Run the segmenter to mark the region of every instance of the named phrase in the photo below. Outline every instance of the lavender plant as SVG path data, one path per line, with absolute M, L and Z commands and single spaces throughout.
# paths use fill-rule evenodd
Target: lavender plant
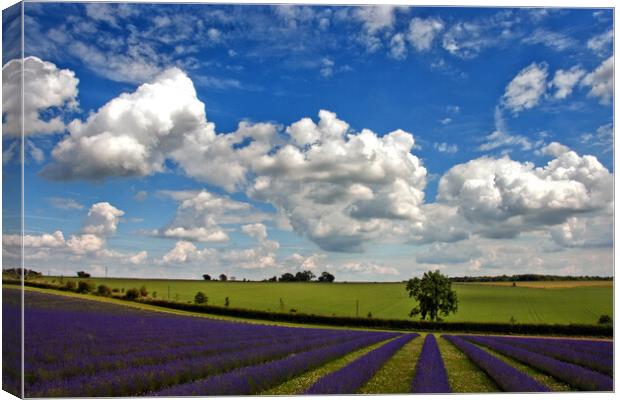
M 450 393 L 451 391 L 448 381 L 446 370 L 434 335 L 428 334 L 425 339 L 421 353 L 416 366 L 414 378 L 412 382 L 412 393 Z
M 407 343 L 419 335 L 416 334 L 406 334 L 378 348 L 373 350 L 339 370 L 322 377 L 305 392 L 307 394 L 349 394 L 356 393 L 363 384 L 367 381 L 401 348 Z
M 492 378 L 501 389 L 510 392 L 548 392 L 550 389 L 529 376 L 495 357 L 485 351 L 466 341 L 460 337 L 449 335 L 441 335 L 453 344 L 466 355 L 473 362 Z
M 597 372 L 576 365 L 561 361 L 517 347 L 512 346 L 502 343 L 491 337 L 475 336 L 463 336 L 462 338 L 472 342 L 480 344 L 532 367 L 556 378 L 574 387 L 582 390 L 597 391 L 613 391 L 613 380 L 607 376 Z

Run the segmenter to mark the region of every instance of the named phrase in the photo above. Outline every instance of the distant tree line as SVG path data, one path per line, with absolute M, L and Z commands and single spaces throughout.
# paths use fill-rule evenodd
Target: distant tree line
M 318 277 L 311 271 L 305 270 L 307 271 L 300 271 L 293 275 L 292 273 L 288 272 L 282 274 L 278 279 L 277 275 L 262 281 L 275 282 L 311 282 L 315 277 L 317 282 L 325 282 L 329 283 L 335 281 L 335 276 L 327 271 L 322 272 Z
M 3 275 L 10 276 L 20 280 L 23 275 L 25 279 L 34 278 L 42 276 L 42 273 L 34 270 L 29 269 L 15 268 L 6 268 L 8 269 L 3 269 Z
M 566 276 L 554 275 L 532 274 L 509 275 L 492 276 L 474 276 L 452 277 L 448 278 L 453 282 L 521 282 L 544 281 L 604 281 L 613 280 L 613 277 L 589 276 Z

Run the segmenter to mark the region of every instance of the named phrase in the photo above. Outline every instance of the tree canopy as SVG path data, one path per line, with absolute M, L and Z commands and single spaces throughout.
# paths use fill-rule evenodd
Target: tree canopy
M 318 277 L 318 281 L 321 282 L 332 282 L 335 280 L 335 276 L 332 274 L 326 271 L 325 271 L 321 273 L 322 274 Z
M 441 320 L 440 315 L 444 317 L 456 312 L 458 308 L 458 302 L 456 292 L 451 289 L 451 282 L 448 277 L 442 274 L 438 271 L 429 271 L 423 274 L 422 279 L 416 278 L 411 279 L 407 282 L 406 289 L 411 297 L 417 301 L 418 306 L 411 310 L 410 316 L 421 315 L 422 321 L 428 317 L 430 321 Z

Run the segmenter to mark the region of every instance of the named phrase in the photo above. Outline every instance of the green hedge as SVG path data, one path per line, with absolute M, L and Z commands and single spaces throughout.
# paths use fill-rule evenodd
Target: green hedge
M 285 313 L 199 304 L 183 303 L 159 299 L 141 298 L 135 301 L 145 304 L 179 310 L 217 315 L 282 322 L 316 324 L 367 328 L 402 330 L 485 333 L 502 334 L 546 335 L 590 336 L 613 337 L 613 325 L 557 324 L 520 324 L 477 322 L 438 322 L 398 319 L 360 318 L 340 316 L 331 316 L 297 313 Z M 64 290 L 57 285 L 27 281 L 24 285 L 42 288 Z M 20 281 L 13 281 L 3 280 L 3 283 L 20 284 Z

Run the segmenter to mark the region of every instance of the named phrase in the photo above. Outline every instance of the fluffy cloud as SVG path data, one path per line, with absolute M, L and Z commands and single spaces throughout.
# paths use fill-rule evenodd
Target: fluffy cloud
M 570 148 L 557 142 L 553 142 L 541 148 L 540 150 L 542 154 L 556 157 L 560 157 L 561 155 L 570 151 Z
M 430 50 L 432 46 L 433 41 L 437 34 L 443 30 L 444 25 L 441 19 L 433 18 L 422 19 L 422 18 L 415 17 L 410 21 L 408 34 L 407 38 L 415 50 L 421 52 Z
M 406 57 L 407 53 L 405 40 L 403 34 L 399 33 L 394 35 L 390 41 L 390 56 L 398 60 L 402 60 Z
M 420 217 L 419 205 L 423 203 L 426 172 L 419 159 L 411 154 L 415 142 L 411 134 L 398 129 L 382 136 L 366 129 L 358 133 L 351 132 L 347 123 L 337 118 L 336 113 L 320 110 L 318 124 L 305 117 L 286 128 L 289 138 L 284 143 L 277 135 L 278 129 L 274 124 L 241 122 L 236 131 L 228 134 L 216 134 L 213 124 L 206 122 L 203 103 L 198 100 L 191 80 L 180 70 L 173 68 L 160 75 L 154 82 L 142 85 L 134 93 L 124 94 L 106 104 L 84 122 L 74 120 L 69 127 L 69 135 L 62 140 L 53 151 L 54 162 L 43 169 L 42 175 L 55 179 L 102 179 L 109 176 L 144 176 L 164 170 L 164 162 L 167 158 L 178 163 L 189 176 L 222 187 L 230 192 L 243 191 L 253 198 L 273 204 L 281 216 L 286 215 L 292 227 L 326 249 L 352 251 L 360 251 L 365 240 L 395 232 L 395 221 L 414 221 Z M 203 240 L 225 240 L 226 234 L 217 227 L 223 221 L 213 217 L 215 209 L 200 209 L 211 201 L 221 210 L 222 204 L 228 204 L 235 213 L 250 206 L 216 199 L 204 191 L 193 200 L 184 198 L 175 219 L 156 234 L 180 239 Z
M 299 233 L 304 234 L 324 249 L 339 251 L 359 251 L 364 241 L 374 236 L 379 237 L 394 229 L 394 220 L 412 221 L 419 217 L 419 205 L 423 202 L 426 171 L 417 157 L 410 154 L 414 144 L 413 136 L 399 129 L 380 137 L 366 128 L 359 133 L 349 132 L 347 123 L 338 119 L 334 112 L 320 111 L 318 125 L 309 119 L 303 119 L 293 124 L 287 129 L 293 141 L 272 154 L 262 156 L 254 162 L 253 169 L 258 176 L 248 194 L 255 199 L 269 202 L 289 217 L 292 227 Z
M 520 71 L 508 85 L 502 98 L 502 104 L 506 107 L 514 112 L 518 112 L 525 109 L 529 109 L 538 104 L 539 100 L 545 92 L 547 75 L 547 63 L 533 63 Z
M 211 193 L 205 190 L 199 191 L 160 191 L 161 195 L 172 198 L 179 203 L 175 216 L 169 224 L 151 233 L 156 236 L 204 242 L 227 242 L 229 237 L 222 225 L 236 224 L 253 221 L 257 222 L 269 219 L 269 215 L 255 210 L 250 204 L 233 200 L 227 197 Z
M 339 270 L 345 272 L 352 272 L 357 274 L 372 275 L 377 275 L 381 276 L 386 275 L 394 275 L 392 276 L 400 275 L 400 272 L 396 268 L 380 265 L 370 262 L 366 262 L 350 261 L 352 262 L 347 262 L 336 268 Z
M 177 264 L 186 263 L 192 261 L 203 261 L 214 255 L 215 251 L 212 249 L 206 248 L 200 251 L 193 243 L 186 241 L 178 241 L 172 250 L 171 250 L 163 256 L 162 261 L 166 264 Z
M 416 263 L 433 264 L 455 264 L 468 262 L 482 256 L 482 252 L 476 246 L 472 246 L 471 243 L 435 243 L 416 253 Z
M 121 216 L 125 213 L 107 202 L 101 202 L 92 205 L 84 222 L 82 232 L 88 234 L 92 234 L 100 236 L 109 236 L 115 234 Z
M 61 132 L 65 129 L 65 124 L 59 115 L 43 120 L 41 114 L 50 109 L 60 111 L 77 107 L 78 81 L 73 71 L 66 69 L 59 69 L 52 63 L 44 61 L 36 57 L 30 56 L 23 59 L 24 103 L 23 113 L 24 123 L 23 127 L 25 135 L 47 134 Z M 2 112 L 3 116 L 2 128 L 5 135 L 21 135 L 21 96 L 14 95 L 21 92 L 22 72 L 22 65 L 21 60 L 11 60 L 4 65 L 2 70 L 3 102 Z
M 563 99 L 567 97 L 571 94 L 574 87 L 578 84 L 581 79 L 585 74 L 585 71 L 578 66 L 574 66 L 568 70 L 557 70 L 552 81 L 550 82 L 550 86 L 556 87 L 556 91 L 554 97 L 558 99 Z
M 603 33 L 595 36 L 588 40 L 587 44 L 587 48 L 591 50 L 598 55 L 603 55 L 608 53 L 611 49 L 613 41 L 613 29 Z
M 85 121 L 74 120 L 69 125 L 69 134 L 53 150 L 54 163 L 45 167 L 41 174 L 52 179 L 102 179 L 108 176 L 143 176 L 163 171 L 165 157 L 191 140 L 195 146 L 203 146 L 214 139 L 213 125 L 206 122 L 204 106 L 196 97 L 196 92 L 190 79 L 180 70 L 173 68 L 160 75 L 154 82 L 140 86 L 134 93 L 125 93 L 107 103 Z
M 434 143 L 433 147 L 438 151 L 444 153 L 453 154 L 457 152 L 459 147 L 455 144 L 449 144 L 445 142 L 441 142 L 443 143 Z
M 601 104 L 609 104 L 613 96 L 613 84 L 614 66 L 613 55 L 600 64 L 594 71 L 586 75 L 582 80 L 581 85 L 591 87 L 588 96 L 593 97 L 598 97 Z
M 571 216 L 581 213 L 607 209 L 612 203 L 612 186 L 613 176 L 592 156 L 580 156 L 572 151 L 556 151 L 557 157 L 542 168 L 535 168 L 533 164 L 514 161 L 506 157 L 499 159 L 484 157 L 454 166 L 440 179 L 438 200 L 457 208 L 459 213 L 471 223 L 477 225 L 479 234 L 490 237 L 513 237 L 524 231 L 563 223 Z
M 82 263 L 86 260 L 109 261 L 120 262 L 124 264 L 142 264 L 148 259 L 148 254 L 145 250 L 133 253 L 115 251 L 107 248 L 106 240 L 108 236 L 115 234 L 120 217 L 125 213 L 105 202 L 92 205 L 85 219 L 82 230 L 79 234 L 75 234 L 66 239 L 64 234 L 59 230 L 52 233 L 44 233 L 37 235 L 27 235 L 23 236 L 24 256 L 28 262 L 43 260 L 47 262 L 64 262 L 68 260 L 77 260 Z M 22 240 L 19 235 L 3 235 L 3 252 L 12 262 L 18 262 Z
M 541 44 L 557 51 L 562 51 L 573 47 L 577 44 L 575 40 L 561 33 L 540 29 L 536 29 L 534 32 L 526 36 L 522 41 L 523 43 L 530 44 Z
M 563 247 L 596 247 L 605 246 L 609 247 L 613 246 L 613 214 L 609 212 L 597 215 L 589 216 L 576 216 L 568 218 L 565 223 L 551 228 L 549 232 L 553 240 L 559 245 Z
M 507 128 L 503 116 L 501 107 L 497 106 L 495 109 L 494 116 L 495 130 L 484 138 L 484 142 L 478 148 L 479 151 L 488 151 L 503 147 L 507 147 L 520 146 L 522 150 L 529 150 L 532 148 L 532 144 L 527 137 L 520 135 L 512 135 L 506 132 Z
M 242 225 L 242 231 L 246 234 L 256 239 L 260 242 L 264 241 L 267 237 L 267 233 L 266 226 L 260 223 L 253 224 Z
M 58 197 L 52 197 L 47 200 L 53 208 L 65 210 L 81 210 L 85 207 L 74 199 Z
M 362 22 L 364 28 L 368 33 L 373 34 L 382 29 L 389 29 L 394 25 L 396 8 L 395 6 L 381 5 L 383 6 L 372 6 L 356 7 L 354 15 L 358 20 Z

